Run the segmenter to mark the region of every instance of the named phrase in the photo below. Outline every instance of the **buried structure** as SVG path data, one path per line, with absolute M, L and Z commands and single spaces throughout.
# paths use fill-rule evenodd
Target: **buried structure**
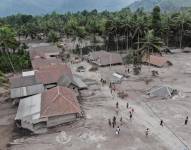
M 153 87 L 153 88 L 148 91 L 150 92 L 147 92 L 147 96 L 148 95 L 151 97 L 156 97 L 167 98 L 171 97 L 169 98 L 173 97 L 173 96 L 178 94 L 178 91 L 177 90 L 172 88 L 168 86 L 157 86 Z
M 81 114 L 81 110 L 75 94 L 71 89 L 64 87 L 58 87 L 51 89 L 42 93 L 43 94 L 38 94 L 27 98 L 21 99 L 19 105 L 15 119 L 17 126 L 18 127 L 27 129 L 35 133 L 39 133 L 46 132 L 48 127 L 53 127 L 58 125 L 75 121 Z
M 143 57 L 143 58 L 142 62 L 146 64 L 161 68 L 167 66 L 172 66 L 173 65 L 167 58 L 160 56 L 155 55 L 151 55 L 148 57 Z
M 120 54 L 108 52 L 101 50 L 103 51 L 98 51 L 89 53 L 86 57 L 88 57 L 85 59 L 89 60 L 87 61 L 98 66 L 105 67 L 103 66 L 115 65 L 119 65 L 123 64 L 122 57 L 121 58 Z

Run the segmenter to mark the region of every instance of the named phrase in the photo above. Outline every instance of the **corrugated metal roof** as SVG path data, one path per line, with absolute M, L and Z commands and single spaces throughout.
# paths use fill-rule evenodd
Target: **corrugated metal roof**
M 36 79 L 35 76 L 23 76 L 25 77 L 18 75 L 20 76 L 13 77 L 9 79 L 11 84 L 11 88 L 16 88 L 30 86 L 40 84 L 42 83 L 38 82 L 40 81 Z
M 57 84 L 60 86 L 68 87 L 72 84 L 78 88 L 79 89 L 87 88 L 87 86 L 79 77 L 73 76 L 72 80 L 70 77 L 69 77 L 65 75 L 63 76 L 58 80 Z
M 73 80 L 76 86 L 80 89 L 88 88 L 87 87 L 87 85 L 79 78 L 75 76 L 74 76 Z
M 36 95 L 22 99 L 20 101 L 19 105 L 15 119 L 16 120 L 21 120 L 26 121 L 32 123 L 36 120 L 40 118 L 41 101 L 41 94 L 38 94 Z
M 38 85 L 26 86 L 27 87 L 13 88 L 11 90 L 11 98 L 19 98 L 27 96 L 29 96 L 40 93 L 44 91 L 44 87 L 43 84 L 36 84 Z

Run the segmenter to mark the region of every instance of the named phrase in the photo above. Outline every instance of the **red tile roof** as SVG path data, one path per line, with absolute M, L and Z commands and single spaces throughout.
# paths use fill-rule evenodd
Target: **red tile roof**
M 166 64 L 167 64 L 168 60 L 164 57 L 155 55 L 150 55 L 150 59 L 148 56 L 148 58 L 144 57 L 143 60 L 143 62 L 150 64 L 155 66 L 162 67 Z
M 64 75 L 65 75 L 71 78 L 72 80 L 73 78 L 73 77 L 70 67 L 69 67 L 65 64 L 56 64 L 58 65 L 46 66 L 45 66 L 39 70 L 35 72 L 36 77 L 38 81 L 42 82 L 44 84 L 49 84 L 58 82 L 59 79 Z
M 56 87 L 54 88 L 42 93 L 41 106 L 41 117 L 48 117 L 62 115 L 68 114 L 79 113 L 81 112 L 80 106 L 78 102 L 75 94 L 71 89 L 64 87 Z
M 61 62 L 63 61 L 57 58 L 51 58 L 47 59 L 43 58 L 36 58 L 31 60 L 33 69 L 36 70 L 38 70 L 46 66 L 54 65 L 59 64 L 63 63 Z

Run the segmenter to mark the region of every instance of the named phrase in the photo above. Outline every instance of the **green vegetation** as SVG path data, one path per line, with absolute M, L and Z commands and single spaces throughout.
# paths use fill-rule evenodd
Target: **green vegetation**
M 164 13 L 160 11 L 160 7 L 156 6 L 151 13 L 142 11 L 142 9 L 132 12 L 128 7 L 116 12 L 109 12 L 107 11 L 99 12 L 95 10 L 89 12 L 85 10 L 81 12 L 75 13 L 58 14 L 54 12 L 43 16 L 21 15 L 21 14 L 0 18 L 1 27 L 0 30 L 0 37 L 1 41 L 0 46 L 1 58 L 0 63 L 0 68 L 4 71 L 17 71 L 29 67 L 30 65 L 28 54 L 21 48 L 20 44 L 15 37 L 21 38 L 43 40 L 55 43 L 64 37 L 69 37 L 78 42 L 76 50 L 78 54 L 84 53 L 83 46 L 83 41 L 87 39 L 91 41 L 93 46 L 97 47 L 97 38 L 101 39 L 102 45 L 98 46 L 103 47 L 108 51 L 113 51 L 134 49 L 131 54 L 134 59 L 130 61 L 139 66 L 142 54 L 149 54 L 155 52 L 159 52 L 159 48 L 165 45 L 171 47 L 178 47 L 182 48 L 191 46 L 191 9 L 173 13 Z M 19 49 L 23 50 L 23 53 L 19 53 Z
M 0 87 L 5 85 L 7 82 L 7 81 L 3 73 L 0 71 Z
M 16 34 L 14 30 L 10 27 L 5 25 L 1 25 L 0 28 L 0 71 L 7 72 L 13 72 L 20 71 L 23 69 L 29 68 L 30 66 L 29 54 L 25 50 L 26 46 L 25 45 L 21 45 L 16 39 Z
M 20 14 L 3 18 L 0 19 L 3 24 L 8 24 L 15 30 L 18 37 L 23 37 L 33 39 L 44 39 L 51 42 L 57 42 L 61 38 L 65 36 L 72 37 L 80 41 L 83 39 L 91 39 L 92 43 L 96 43 L 96 37 L 101 37 L 103 38 L 106 49 L 111 50 L 134 48 L 140 48 L 141 44 L 135 44 L 140 41 L 140 39 L 145 37 L 146 33 L 151 30 L 154 30 L 154 35 L 162 39 L 165 44 L 169 46 L 178 47 L 185 47 L 190 46 L 191 33 L 189 32 L 191 29 L 191 20 L 189 16 L 191 16 L 191 12 L 190 10 L 174 13 L 169 13 L 169 14 L 160 12 L 160 7 L 155 7 L 152 13 L 147 13 L 140 9 L 133 13 L 129 8 L 125 8 L 120 11 L 116 12 L 110 12 L 106 11 L 102 12 L 98 12 L 95 10 L 89 12 L 85 10 L 81 12 L 76 13 L 58 14 L 54 12 L 51 14 L 43 16 L 39 16 L 23 15 Z

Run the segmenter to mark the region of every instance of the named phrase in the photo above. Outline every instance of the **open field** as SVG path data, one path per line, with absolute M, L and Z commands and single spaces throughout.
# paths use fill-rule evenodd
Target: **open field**
M 59 150 L 94 150 L 98 149 L 109 150 L 154 150 L 152 149 L 161 150 L 186 150 L 185 147 L 191 148 L 191 125 L 190 121 L 186 127 L 184 124 L 184 120 L 186 116 L 191 117 L 191 110 L 190 112 L 191 104 L 191 72 L 189 69 L 191 65 L 191 54 L 181 54 L 166 55 L 174 65 L 172 67 L 164 68 L 150 68 L 159 71 L 159 77 L 151 77 L 148 71 L 148 67 L 144 66 L 141 75 L 135 76 L 130 73 L 130 78 L 129 78 L 121 84 L 116 86 L 118 90 L 128 92 L 128 98 L 122 99 L 118 98 L 116 93 L 111 94 L 108 85 L 101 86 L 100 82 L 100 77 L 107 78 L 112 72 L 125 70 L 123 66 L 114 66 L 111 68 L 102 68 L 97 72 L 89 72 L 87 71 L 91 66 L 85 62 L 76 65 L 71 65 L 74 74 L 77 66 L 84 65 L 86 68 L 86 72 L 78 73 L 88 85 L 89 89 L 81 92 L 82 98 L 81 103 L 82 107 L 85 112 L 86 118 L 68 126 L 61 126 L 52 130 L 57 132 L 50 132 L 47 134 L 25 138 L 23 138 L 21 143 L 14 145 L 9 149 L 14 150 L 31 150 L 35 149 L 40 150 L 50 150 L 54 149 Z M 147 98 L 145 95 L 145 91 L 156 85 L 168 85 L 181 91 L 181 95 L 172 99 Z M 114 115 L 117 116 L 117 123 L 120 127 L 121 130 L 119 135 L 115 135 L 115 129 L 114 129 L 108 125 L 108 119 L 113 117 Z M 132 120 L 129 119 L 129 111 L 126 107 L 127 101 L 135 111 Z M 118 100 L 119 104 L 119 112 L 118 117 L 116 114 L 115 105 Z M 159 126 L 160 119 L 164 119 L 165 126 L 163 127 Z M 145 129 L 150 128 L 149 136 L 145 138 Z M 119 119 L 122 115 L 123 119 L 123 123 L 121 127 Z M 11 117 L 13 111 L 9 111 Z M 149 80 L 149 84 L 145 83 Z

